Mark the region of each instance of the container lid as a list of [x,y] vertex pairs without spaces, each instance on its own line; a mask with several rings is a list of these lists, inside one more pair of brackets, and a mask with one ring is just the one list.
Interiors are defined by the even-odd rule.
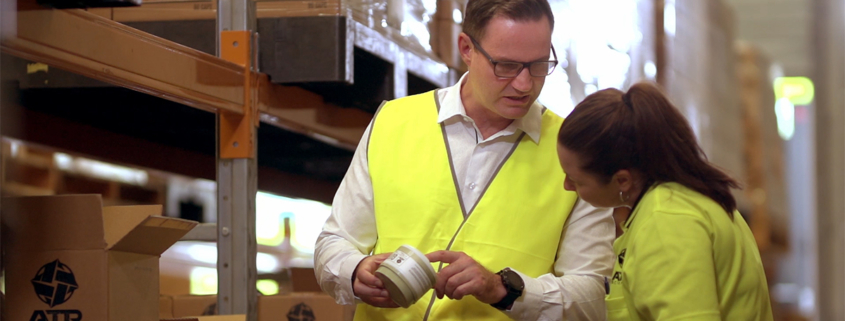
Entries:
[[404,279],[390,266],[382,264],[376,271],[375,275],[383,282],[384,286],[387,290],[392,301],[404,308],[408,308],[416,301],[413,297],[413,291]]

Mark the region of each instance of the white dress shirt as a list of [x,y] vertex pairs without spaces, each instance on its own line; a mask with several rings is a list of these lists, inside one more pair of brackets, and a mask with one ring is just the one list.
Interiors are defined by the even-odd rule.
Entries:
[[[524,293],[505,314],[516,320],[605,320],[605,281],[612,271],[614,260],[612,244],[615,235],[614,222],[609,209],[598,209],[579,199],[572,211],[563,229],[553,272],[534,279],[520,273],[525,283]],[[373,200],[373,188],[368,169],[367,148],[372,122],[362,137],[348,170],[337,192],[332,205],[332,211],[316,243],[315,258],[315,273],[323,290],[335,298],[339,304],[357,304],[353,293],[351,277],[359,262],[372,252],[377,239]],[[464,205],[469,214],[496,170],[523,131],[536,143],[541,139],[556,139],[556,137],[540,137],[543,107],[535,102],[525,117],[516,120],[505,129],[484,140],[473,120],[467,116],[460,94],[461,86],[467,77],[465,73],[457,84],[437,92],[441,108],[437,122],[443,123]]]

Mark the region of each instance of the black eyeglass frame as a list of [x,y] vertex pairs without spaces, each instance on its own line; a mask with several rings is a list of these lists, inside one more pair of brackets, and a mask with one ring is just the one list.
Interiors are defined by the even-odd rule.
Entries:
[[[554,70],[559,63],[557,59],[556,52],[552,44],[551,49],[554,58],[553,60],[543,61],[524,62],[506,61],[497,61],[492,58],[480,45],[472,36],[468,36],[471,41],[476,48],[490,61],[493,66],[493,70],[495,75],[501,78],[514,78],[518,76],[527,67],[530,75],[534,77],[545,77],[551,75]],[[501,63],[516,64],[520,64],[521,66],[513,76],[502,76],[498,74],[496,66]],[[531,65],[538,63],[552,63],[552,65],[549,69],[547,73],[542,75],[535,75],[531,72],[532,70]]]

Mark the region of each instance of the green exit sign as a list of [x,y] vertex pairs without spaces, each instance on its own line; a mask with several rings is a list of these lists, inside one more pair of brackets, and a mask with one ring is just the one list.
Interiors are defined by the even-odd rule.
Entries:
[[814,86],[812,81],[806,77],[777,77],[774,82],[774,90],[776,99],[786,98],[794,105],[808,105],[813,101],[814,95]]

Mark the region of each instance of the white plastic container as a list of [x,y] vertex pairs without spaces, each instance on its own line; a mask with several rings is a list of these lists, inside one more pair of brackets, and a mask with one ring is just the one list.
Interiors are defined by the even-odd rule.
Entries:
[[381,280],[388,291],[392,301],[404,308],[408,308],[418,300],[433,287],[436,281],[436,274],[430,262],[425,255],[415,248],[409,245],[401,245],[389,258],[383,262],[375,272],[375,275]]

